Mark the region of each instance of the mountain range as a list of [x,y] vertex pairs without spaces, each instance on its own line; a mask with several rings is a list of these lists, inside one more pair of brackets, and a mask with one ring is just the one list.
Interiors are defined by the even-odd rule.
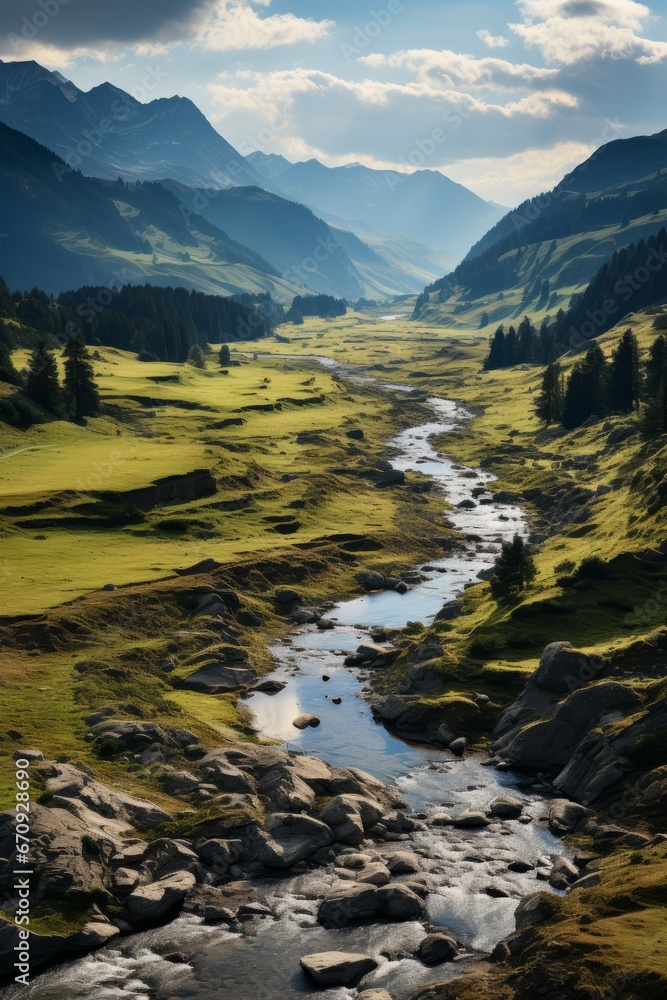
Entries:
[[[269,260],[279,273],[290,271],[316,256],[318,268],[307,272],[307,288],[347,296],[363,294],[375,297],[414,293],[458,262],[469,247],[499,216],[501,211],[436,171],[421,170],[409,175],[357,166],[328,168],[314,160],[293,164],[283,158],[257,153],[245,158],[225,140],[190,100],[178,96],[142,103],[108,82],[85,92],[57,72],[52,72],[34,62],[0,62],[0,122],[27,135],[56,154],[66,165],[86,175],[108,180],[176,182],[185,190],[206,191],[249,188],[248,194],[218,204],[207,198],[202,215]],[[321,239],[331,247],[331,230],[339,230],[338,247],[321,260]],[[272,233],[277,213],[281,220],[281,234]],[[310,207],[310,214],[295,206],[290,216],[289,203]],[[229,221],[220,213],[223,203],[230,213]],[[257,196],[260,188],[276,198]],[[234,291],[249,290],[244,280]],[[313,211],[321,221],[319,228],[313,224]]]

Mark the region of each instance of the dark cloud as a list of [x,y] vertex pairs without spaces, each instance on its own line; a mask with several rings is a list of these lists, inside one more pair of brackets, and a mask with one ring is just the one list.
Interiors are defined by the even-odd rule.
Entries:
[[215,0],[0,0],[0,36],[13,35],[46,45],[50,45],[69,50],[82,46],[95,47],[106,43],[129,44],[145,41],[166,42],[191,37],[206,20],[208,12],[215,4]]

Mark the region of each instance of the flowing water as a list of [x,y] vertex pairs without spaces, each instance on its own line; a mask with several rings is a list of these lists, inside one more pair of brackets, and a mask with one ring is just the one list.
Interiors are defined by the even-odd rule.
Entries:
[[[562,854],[562,847],[544,825],[545,802],[541,795],[516,789],[516,778],[484,766],[475,754],[454,762],[446,752],[404,743],[374,721],[362,691],[368,676],[344,666],[344,656],[368,638],[368,628],[401,628],[411,621],[427,622],[494,561],[502,540],[527,531],[521,509],[493,501],[470,509],[453,508],[449,516],[454,526],[469,540],[463,553],[433,560],[423,567],[424,580],[404,595],[386,591],[338,604],[326,615],[336,623],[332,631],[303,627],[272,648],[280,665],[274,675],[288,686],[276,695],[256,694],[246,703],[254,713],[256,729],[264,737],[281,739],[293,750],[315,754],[335,766],[357,766],[399,787],[410,809],[427,814],[444,810],[454,815],[468,808],[484,809],[494,797],[509,789],[525,803],[524,816],[533,822],[502,821],[480,830],[431,827],[407,836],[404,846],[419,853],[430,888],[427,917],[432,925],[449,930],[469,954],[490,949],[514,928],[513,913],[521,897],[545,887],[532,872],[517,875],[506,870],[510,861],[522,857],[534,864],[542,857]],[[319,900],[336,878],[331,868],[287,878],[265,880],[262,889],[277,918],[255,918],[235,933],[224,926],[208,927],[191,917],[181,917],[167,926],[127,937],[93,955],[43,974],[29,987],[7,988],[1,996],[31,1000],[160,1000],[224,998],[228,1000],[281,1000],[319,992],[305,980],[298,965],[301,955],[330,950],[370,952],[380,965],[363,985],[388,987],[395,1000],[406,1000],[420,983],[463,974],[460,962],[428,970],[412,956],[424,934],[421,923],[367,925],[328,931],[318,925],[315,916]],[[452,505],[470,497],[472,489],[488,486],[491,476],[479,470],[462,467],[439,455],[432,440],[470,418],[464,409],[451,401],[432,398],[433,420],[400,433],[391,444],[396,469],[417,469],[433,478]],[[307,711],[322,719],[318,729],[295,730],[291,720]],[[326,991],[328,1000],[348,1000],[356,991],[342,988]],[[505,898],[492,898],[485,890],[492,885],[509,893]],[[343,370],[345,376],[366,381],[368,377]],[[341,367],[327,359],[316,359],[330,367]]]

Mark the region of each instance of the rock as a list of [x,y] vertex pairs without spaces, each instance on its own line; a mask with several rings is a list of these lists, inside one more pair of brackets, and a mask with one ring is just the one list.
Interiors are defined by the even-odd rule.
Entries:
[[175,572],[181,576],[207,574],[212,572],[217,569],[221,568],[221,564],[212,558],[207,558],[197,563],[190,567],[183,569],[176,569]]
[[228,754],[223,750],[215,750],[205,756],[200,763],[201,772],[218,788],[223,791],[246,793],[252,794],[256,792],[257,784],[253,777],[231,763]]
[[461,757],[464,755],[467,745],[467,741],[465,737],[460,737],[449,743],[449,750],[456,756]]
[[13,761],[25,760],[29,761],[30,764],[38,761],[43,761],[45,758],[43,753],[37,749],[25,749],[21,750],[18,750],[13,753]]
[[332,829],[336,840],[356,846],[363,840],[365,831],[373,827],[383,817],[383,808],[377,801],[360,795],[343,794],[333,798],[320,813],[320,819]]
[[468,498],[456,504],[456,507],[459,509],[469,510],[477,508],[477,503],[473,500]]
[[318,629],[322,631],[327,631],[335,629],[336,624],[332,619],[322,619],[318,620],[317,625]]
[[516,819],[522,814],[524,806],[522,801],[508,795],[504,795],[498,797],[491,802],[488,809],[488,816],[506,819]]
[[573,862],[564,857],[559,857],[553,862],[552,869],[552,876],[563,876],[569,882],[573,882],[579,879],[579,870]]
[[449,621],[459,616],[463,609],[463,603],[459,600],[452,600],[445,603],[438,613],[437,613],[433,621]]
[[401,470],[393,469],[393,468],[375,475],[374,477],[375,483],[377,487],[385,487],[395,485],[402,485],[405,481],[405,473]]
[[324,823],[311,817],[294,814],[273,813],[268,817],[264,829],[253,827],[245,839],[247,850],[252,857],[267,867],[280,870],[288,869],[309,858],[323,847],[329,847],[334,839],[331,829]]
[[353,440],[365,440],[365,435],[364,431],[360,428],[354,428],[346,432],[347,437]]
[[541,656],[538,668],[531,677],[532,682],[545,690],[553,693],[564,694],[581,685],[585,680],[596,676],[596,668],[592,665],[590,657],[574,648],[569,642],[560,641],[552,643],[546,646]]
[[558,912],[558,906],[553,894],[541,892],[522,899],[515,912],[515,925],[518,930],[549,919]]
[[383,901],[378,895],[380,891],[385,891],[372,886],[360,885],[356,883],[343,888],[335,889],[320,902],[317,915],[318,923],[327,928],[342,928],[351,923],[369,919],[375,917],[383,907]]
[[423,902],[414,891],[402,882],[376,890],[382,900],[382,913],[390,918],[403,921],[420,919],[423,911]]
[[218,889],[211,886],[201,885],[195,885],[187,893],[184,900],[183,910],[203,918],[207,924],[232,923],[236,917],[236,910],[229,905],[229,897]]
[[273,679],[268,678],[266,679],[261,679],[252,685],[251,690],[262,693],[269,694],[273,694],[278,693],[287,687],[287,683]]
[[455,940],[447,935],[439,933],[434,934],[429,934],[421,943],[417,952],[417,956],[423,964],[430,966],[435,966],[454,959],[458,952],[457,944]]
[[534,869],[535,865],[523,859],[516,859],[508,864],[508,870],[515,873],[525,873]]
[[313,728],[317,728],[320,724],[321,720],[317,716],[307,713],[298,717],[293,721],[292,725],[299,730],[304,730],[310,727]]
[[313,611],[306,609],[299,608],[291,612],[290,619],[297,624],[305,625],[306,624],[313,624],[317,622],[319,616]]
[[195,848],[197,855],[205,865],[225,874],[231,866],[240,859],[244,849],[243,841],[239,839],[226,840],[217,838],[213,838],[197,842]]
[[298,592],[290,588],[280,588],[275,591],[275,597],[278,602],[282,604],[293,604],[299,602],[301,598]]
[[368,592],[381,590],[385,589],[385,577],[378,572],[365,570],[355,574],[355,580]]
[[402,681],[399,689],[401,693],[417,693],[434,691],[443,686],[444,681],[442,673],[439,671],[437,661],[421,661],[410,667]]
[[304,956],[300,961],[300,966],[309,977],[320,986],[346,986],[356,982],[377,968],[377,962],[368,955],[356,953],[332,952],[327,952]]
[[331,700],[332,704],[337,705],[343,704],[342,703],[342,698],[340,697],[332,697]]
[[119,928],[113,924],[101,920],[87,922],[80,931],[70,937],[66,945],[75,951],[79,949],[87,951],[96,949],[101,947],[120,934]]
[[551,803],[549,808],[548,819],[550,829],[556,833],[566,833],[574,831],[588,819],[593,816],[592,811],[577,803],[571,802],[562,798]]
[[391,880],[391,876],[388,868],[383,864],[379,862],[373,862],[361,869],[356,877],[356,881],[362,884],[369,884],[377,887],[387,885]]
[[189,872],[181,871],[148,885],[138,887],[129,896],[127,902],[128,911],[133,919],[142,922],[149,922],[157,919],[165,914],[179,903],[183,901],[187,893],[195,884],[195,876]]
[[367,989],[357,994],[356,1000],[392,1000],[391,995],[385,989]]
[[456,738],[455,734],[444,724],[439,726],[439,727],[435,735],[435,742],[442,747],[449,747],[450,745]]
[[163,783],[164,790],[167,794],[176,796],[189,794],[197,789],[200,784],[199,780],[189,772],[185,771],[178,771],[170,774],[166,777]]
[[417,651],[416,656],[417,662],[429,661],[438,659],[444,655],[444,650],[442,646],[432,643],[428,643],[420,646]]
[[493,885],[489,885],[484,890],[485,894],[493,898],[499,899],[502,898],[509,898],[511,894],[505,889],[501,887]]
[[452,819],[452,824],[459,827],[467,827],[471,828],[488,826],[490,822],[487,816],[483,813],[471,810],[468,810],[463,812],[456,817]]
[[596,872],[592,872],[574,881],[570,886],[571,890],[593,888],[601,883],[601,878],[600,874]]
[[358,647],[357,653],[361,658],[363,662],[373,662],[390,663],[398,654],[398,650],[375,643],[371,642],[365,642]]
[[228,693],[234,691],[240,690],[253,684],[257,679],[256,671],[247,664],[240,664],[236,666],[227,665],[213,658],[202,664],[198,669],[182,681],[182,686],[187,689],[212,694]]
[[417,873],[420,869],[419,857],[411,851],[398,851],[384,855],[384,861],[389,871],[392,875],[396,875]]

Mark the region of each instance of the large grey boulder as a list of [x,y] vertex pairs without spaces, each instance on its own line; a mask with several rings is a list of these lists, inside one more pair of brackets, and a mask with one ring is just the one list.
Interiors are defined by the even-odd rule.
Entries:
[[295,814],[276,813],[269,816],[263,829],[253,827],[246,836],[246,852],[251,860],[258,861],[270,869],[286,870],[301,862],[306,860],[322,848],[330,845],[334,838],[331,830],[325,823],[311,817]]
[[421,943],[417,952],[417,956],[423,964],[430,966],[438,965],[448,961],[453,961],[458,953],[458,949],[456,941],[448,935],[441,933],[437,933],[426,936]]
[[378,964],[371,956],[357,953],[330,952],[304,956],[300,961],[301,968],[318,985],[326,987],[352,984],[376,969]]
[[308,728],[317,728],[320,724],[320,719],[313,714],[305,713],[294,719],[292,725],[299,730],[304,730]]
[[444,682],[443,676],[438,667],[437,661],[433,660],[420,661],[409,668],[400,685],[400,693],[417,693],[434,691],[442,687]]
[[320,903],[317,916],[319,923],[328,928],[341,928],[355,922],[369,919],[375,917],[383,907],[383,901],[379,894],[380,890],[373,886],[345,883],[342,887],[331,891]]
[[559,834],[573,832],[594,815],[591,810],[577,803],[564,799],[559,799],[550,804],[548,816],[549,827],[554,832]]
[[515,925],[516,931],[551,918],[558,912],[558,904],[555,897],[551,894],[546,892],[540,892],[522,899],[515,912]]
[[213,660],[204,663],[195,671],[182,681],[182,686],[187,689],[212,694],[226,693],[240,690],[253,684],[257,679],[256,671],[247,664],[230,665]]
[[488,810],[488,815],[491,817],[505,819],[517,819],[522,813],[524,808],[524,804],[521,800],[509,795],[502,795],[494,799],[490,804]]
[[403,883],[398,883],[383,887],[377,890],[382,901],[381,908],[381,913],[392,919],[403,921],[412,920],[418,920],[422,915],[424,909],[422,899],[416,894],[414,890]]
[[196,880],[194,875],[189,872],[181,871],[155,882],[139,887],[132,892],[127,900],[127,906],[131,919],[141,922],[148,922],[158,919],[184,900],[187,893],[195,884]]
[[596,676],[597,671],[590,657],[572,646],[569,642],[559,641],[546,646],[541,656],[538,668],[531,677],[532,682],[545,690],[555,694],[565,694],[574,690],[591,680]]
[[341,842],[355,846],[363,840],[365,831],[376,825],[384,813],[383,807],[375,800],[361,795],[343,794],[333,798],[320,812],[320,819],[332,829],[335,839]]
[[207,781],[213,783],[220,789],[224,791],[236,792],[253,794],[256,790],[257,786],[253,777],[230,761],[228,753],[224,750],[214,750],[203,758],[199,763],[199,768]]

